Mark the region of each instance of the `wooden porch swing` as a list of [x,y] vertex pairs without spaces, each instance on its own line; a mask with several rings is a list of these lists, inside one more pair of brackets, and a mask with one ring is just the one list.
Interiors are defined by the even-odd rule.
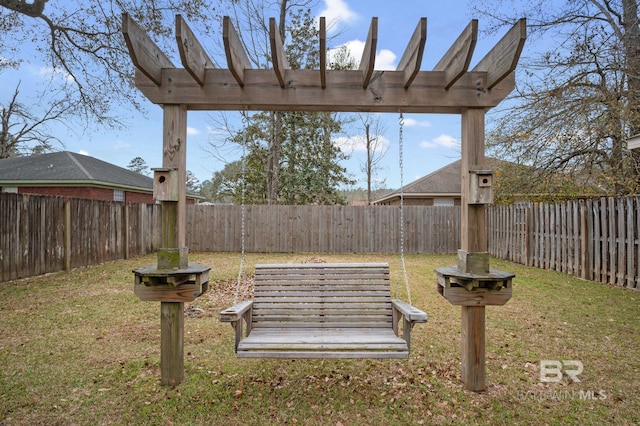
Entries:
[[[272,264],[256,265],[254,300],[241,302],[221,312],[219,320],[231,323],[235,331],[235,349],[238,357],[257,358],[407,358],[409,354],[411,330],[414,324],[428,321],[426,314],[404,302],[390,299],[389,266],[385,263],[308,263],[304,264]],[[403,325],[403,336],[398,338],[398,325],[401,320]],[[243,337],[243,323],[245,323],[247,334]]]
[[[254,300],[237,303],[220,313],[220,321],[230,323],[235,331],[235,355],[244,358],[408,358],[411,344],[411,332],[415,324],[427,322],[427,314],[411,305],[411,295],[404,254],[404,196],[400,189],[400,256],[408,303],[391,298],[388,263],[318,263],[255,265]],[[245,163],[243,150],[242,180],[241,258],[237,282],[236,300],[242,283],[245,254]],[[400,185],[402,189],[404,176],[403,139],[404,118],[400,113],[399,150]],[[402,337],[399,337],[399,323],[402,323]],[[242,332],[246,323],[246,337]]]

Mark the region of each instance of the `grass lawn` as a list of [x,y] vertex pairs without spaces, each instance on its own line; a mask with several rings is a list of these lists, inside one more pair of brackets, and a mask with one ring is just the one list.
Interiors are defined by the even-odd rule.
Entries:
[[[273,425],[508,424],[640,424],[640,293],[576,279],[560,274],[493,260],[492,267],[515,273],[513,299],[503,307],[487,307],[487,392],[467,392],[460,381],[460,308],[451,305],[436,292],[434,268],[456,263],[455,256],[407,256],[413,303],[429,314],[429,323],[416,325],[412,334],[412,353],[409,360],[251,360],[234,358],[232,327],[217,320],[217,312],[232,304],[239,254],[190,254],[190,261],[212,267],[209,292],[187,307],[192,314],[185,318],[185,382],[174,388],[160,386],[160,303],[140,301],[133,293],[133,268],[155,263],[155,255],[0,285],[0,425],[138,424]],[[301,262],[316,256],[326,261],[349,262],[389,261],[395,297],[405,299],[397,255],[248,255],[247,271],[257,263]],[[585,366],[578,382],[540,383],[540,360],[578,360]]]

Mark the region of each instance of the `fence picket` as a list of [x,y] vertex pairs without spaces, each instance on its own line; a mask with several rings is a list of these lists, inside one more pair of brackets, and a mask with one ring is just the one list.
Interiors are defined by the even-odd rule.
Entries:
[[630,288],[635,288],[635,279],[636,275],[635,262],[635,243],[636,239],[634,233],[634,197],[626,197],[626,217],[622,218],[626,225],[626,245],[627,249],[626,254],[626,274],[624,277],[624,285]]

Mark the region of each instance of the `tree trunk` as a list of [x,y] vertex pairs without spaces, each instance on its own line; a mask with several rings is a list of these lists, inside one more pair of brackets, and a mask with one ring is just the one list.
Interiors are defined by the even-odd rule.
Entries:
[[625,32],[623,41],[627,63],[627,71],[629,98],[628,97],[630,112],[630,132],[632,136],[640,133],[640,27],[638,19],[638,5],[636,0],[622,0],[623,16]]
[[[625,51],[627,74],[629,119],[628,123],[629,129],[629,136],[634,136],[640,134],[640,24],[638,18],[638,7],[637,0],[622,0],[623,14],[624,35],[623,42]],[[630,176],[633,181],[638,182],[638,172],[637,168],[640,161],[640,155],[634,151],[632,158],[633,167],[627,167]]]
[[373,157],[372,148],[372,143],[370,133],[370,125],[368,122],[365,126],[366,149],[367,153],[366,173],[367,183],[367,204],[370,205],[372,204],[372,189],[371,185],[372,177],[372,155]]
[[267,162],[267,169],[266,173],[267,177],[267,204],[272,205],[278,204],[279,180],[280,160],[282,137],[282,112],[278,111],[272,113],[272,118],[273,130],[269,146]]
[[[278,204],[279,180],[280,162],[282,139],[283,116],[281,111],[277,111],[272,114],[273,131],[269,147],[266,176],[267,174],[267,204],[272,205]],[[287,12],[287,6],[288,0],[282,0],[280,4],[280,15],[279,30],[282,41],[286,39],[285,35]]]

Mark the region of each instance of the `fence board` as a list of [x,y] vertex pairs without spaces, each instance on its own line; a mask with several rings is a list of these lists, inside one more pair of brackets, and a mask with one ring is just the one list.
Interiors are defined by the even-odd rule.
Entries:
[[[399,208],[394,206],[247,206],[245,208],[245,226],[246,250],[257,252],[314,252],[395,253],[399,252]],[[405,252],[410,253],[456,253],[459,247],[460,208],[456,207],[407,206],[404,211],[405,223]],[[188,246],[204,251],[240,251],[241,206],[188,206],[187,228],[198,230],[188,232]],[[220,235],[224,235],[224,244],[220,244]]]
[[636,223],[635,228],[635,235],[636,259],[636,270],[637,272],[635,278],[636,281],[635,286],[636,289],[640,289],[640,272],[640,197],[635,197],[635,219]]
[[550,269],[588,279],[630,288],[640,288],[638,273],[640,266],[640,198],[631,197],[627,198],[605,198],[546,204],[536,203],[526,203],[510,206],[491,206],[488,210],[488,217],[490,241],[489,250],[493,256],[546,269]]
[[623,277],[624,281],[623,285],[631,288],[635,288],[635,278],[636,274],[635,263],[635,231],[634,226],[635,222],[634,217],[634,197],[626,197],[625,212],[626,216],[622,219],[626,224],[626,273]]

